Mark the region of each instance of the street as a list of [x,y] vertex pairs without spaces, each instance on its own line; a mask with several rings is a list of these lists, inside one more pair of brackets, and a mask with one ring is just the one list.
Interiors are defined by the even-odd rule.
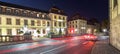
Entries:
[[79,37],[73,37],[69,38],[58,38],[54,39],[56,38],[52,39],[46,39],[38,42],[26,43],[18,44],[14,45],[2,46],[0,48],[0,54],[91,54],[92,46],[93,48],[94,42],[92,41],[87,41],[83,39],[85,38]]

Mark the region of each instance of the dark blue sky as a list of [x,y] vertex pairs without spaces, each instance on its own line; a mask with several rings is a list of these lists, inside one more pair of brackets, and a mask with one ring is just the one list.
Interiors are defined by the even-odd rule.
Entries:
[[75,13],[78,12],[83,16],[88,17],[89,18],[94,17],[98,19],[100,21],[105,18],[108,18],[108,0],[0,0],[0,1],[12,3],[20,5],[25,6],[36,8],[38,8],[42,10],[49,10],[51,6],[52,7],[54,5],[55,5],[61,9],[63,9],[68,15],[69,16],[70,16]]

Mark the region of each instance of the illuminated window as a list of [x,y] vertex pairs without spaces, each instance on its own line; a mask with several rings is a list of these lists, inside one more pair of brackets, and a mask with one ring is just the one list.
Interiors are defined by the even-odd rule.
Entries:
[[10,25],[12,24],[11,18],[8,18],[6,19],[7,23],[5,24]]
[[16,25],[20,25],[20,19],[16,19]]
[[16,33],[19,34],[20,34],[20,29],[16,29]]
[[33,20],[31,20],[31,26],[34,26],[35,25],[35,21]]
[[42,17],[44,18],[45,16],[43,13]]
[[12,29],[7,29],[7,35],[12,35]]
[[24,20],[24,25],[28,25],[28,20]]
[[38,17],[41,15],[37,14],[37,18]]

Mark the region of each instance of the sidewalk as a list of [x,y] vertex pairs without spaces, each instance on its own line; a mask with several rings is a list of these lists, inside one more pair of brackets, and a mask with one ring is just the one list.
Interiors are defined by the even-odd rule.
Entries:
[[120,51],[113,47],[114,46],[109,45],[109,41],[107,40],[103,40],[101,41],[97,41],[94,46],[91,52],[91,54],[120,54]]
[[36,42],[43,41],[47,39],[50,39],[48,38],[42,38],[38,40],[28,40],[22,41],[12,42],[8,42],[0,43],[0,46],[11,45],[19,44],[26,43]]

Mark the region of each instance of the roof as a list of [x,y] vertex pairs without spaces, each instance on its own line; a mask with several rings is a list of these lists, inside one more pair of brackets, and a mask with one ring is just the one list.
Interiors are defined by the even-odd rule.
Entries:
[[59,8],[55,6],[51,7],[49,11],[50,13],[54,13],[63,15],[67,15],[64,11]]
[[0,5],[5,6],[17,8],[28,10],[36,11],[39,12],[43,12],[48,13],[48,11],[41,10],[36,8],[27,7],[19,5],[9,3],[5,2],[1,2],[0,0]]
[[79,20],[86,20],[86,18],[82,16],[78,13],[76,13],[71,17],[70,17],[69,21],[81,19]]

